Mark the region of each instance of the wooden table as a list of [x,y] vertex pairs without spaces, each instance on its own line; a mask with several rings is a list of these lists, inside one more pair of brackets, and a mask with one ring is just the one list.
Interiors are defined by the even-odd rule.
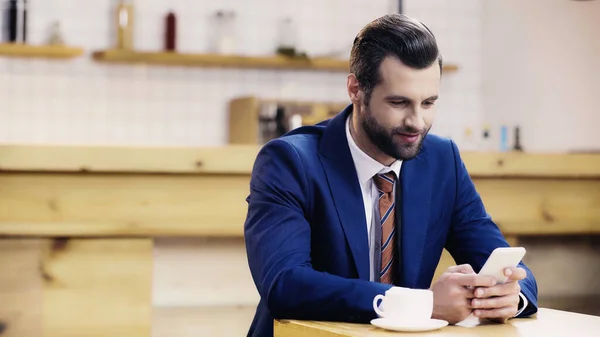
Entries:
[[514,319],[505,324],[497,324],[480,321],[472,316],[457,325],[445,327],[435,331],[414,333],[416,332],[406,333],[383,330],[369,324],[356,324],[308,321],[275,321],[275,337],[377,337],[400,336],[415,336],[458,337],[462,336],[499,337],[528,337],[532,336],[539,337],[566,337],[570,336],[585,337],[600,337],[600,317],[556,310],[541,308],[536,316],[531,318],[521,319]]

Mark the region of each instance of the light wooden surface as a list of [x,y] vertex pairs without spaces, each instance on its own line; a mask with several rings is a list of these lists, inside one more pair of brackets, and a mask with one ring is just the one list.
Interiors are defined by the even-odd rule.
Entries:
[[[347,72],[349,67],[348,60],[325,58],[314,58],[309,60],[299,59],[294,59],[276,55],[268,56],[253,56],[231,55],[209,54],[196,54],[169,52],[150,52],[119,50],[106,50],[93,52],[93,58],[97,61],[101,62],[120,63],[134,63],[155,65],[178,66],[214,67],[229,68],[239,68],[293,70],[309,70],[343,72]],[[456,65],[447,65],[443,68],[445,72],[452,72],[458,69]]]
[[516,178],[600,178],[600,154],[572,153],[536,153],[502,152],[498,153],[490,152],[461,152],[461,156],[471,176],[483,178],[501,177]]
[[[231,146],[197,149],[25,146],[0,146],[0,235],[25,236],[11,245],[0,243],[0,248],[6,258],[0,262],[0,321],[9,322],[8,336],[33,337],[43,332],[48,336],[99,336],[110,335],[147,336],[151,325],[152,307],[156,301],[164,315],[153,314],[157,327],[152,333],[168,334],[170,326],[177,323],[179,335],[210,335],[216,331],[214,327],[227,321],[225,312],[241,304],[245,309],[230,316],[237,323],[223,330],[235,335],[249,327],[248,319],[257,299],[248,271],[242,244],[200,247],[190,244],[169,250],[153,250],[152,237],[224,237],[240,241],[247,208],[245,198],[248,193],[249,174],[259,146]],[[599,155],[576,155],[509,154],[464,154],[465,161],[489,211],[507,234],[524,234],[598,233],[600,182]],[[211,269],[227,275],[227,282],[203,275],[197,271]],[[59,241],[39,237],[77,237],[63,247]],[[442,258],[440,269],[455,263],[446,254]],[[538,160],[546,165],[537,177],[532,175],[533,170],[540,165]],[[228,272],[223,266],[235,266],[235,271]],[[563,165],[564,162],[579,163],[575,166]],[[198,322],[211,322],[202,328]]]
[[[164,175],[142,174],[68,174],[23,172],[19,173],[0,173],[0,235],[33,236],[111,236],[166,237],[170,236],[241,237],[247,210],[246,198],[249,192],[249,175]],[[475,184],[489,212],[506,235],[543,234],[541,235],[600,233],[600,180],[584,180],[492,179],[474,178]]]
[[92,172],[115,173],[157,173],[180,174],[247,174],[251,172],[253,163],[260,148],[258,146],[236,145],[220,147],[194,148],[168,148],[132,147],[74,146],[40,146],[0,145],[0,170],[7,171],[62,172],[88,173]]
[[114,336],[149,337],[152,317],[152,239],[146,239],[23,239],[0,239],[0,320],[8,325],[3,336],[16,337],[87,337]]
[[142,175],[118,175],[110,174],[90,175],[44,174],[23,173],[19,174],[0,174],[0,235],[47,236],[118,236],[122,237],[141,236],[159,237],[164,236],[232,236],[241,237],[247,207],[245,199],[249,191],[247,176],[204,175],[200,176]]
[[[108,146],[46,146],[24,145],[0,145],[0,171],[12,171],[115,172],[148,173],[199,174],[250,174],[257,154],[260,149],[259,145],[233,145],[197,148],[112,147]],[[499,153],[463,152],[462,157],[472,178],[580,178],[600,179],[600,154],[587,154]]]
[[39,270],[41,258],[41,246],[44,240],[36,239],[0,239],[0,321],[7,327],[1,337],[37,337],[42,336],[42,307],[43,281],[39,274]]
[[44,337],[96,337],[113,336],[146,337],[151,334],[152,304],[152,239],[80,239],[78,240],[56,241],[45,250],[42,264],[44,287],[42,304]]
[[333,71],[343,72],[348,70],[348,61],[344,60],[330,59],[322,59],[304,60],[287,58],[282,56],[266,56],[262,57],[212,54],[195,54],[160,52],[150,52],[115,50],[93,52],[93,57],[96,61],[114,63],[126,63],[171,66],[185,66],[208,67],[252,69],[283,69]]
[[260,136],[259,124],[260,104],[259,100],[253,97],[247,97],[230,100],[228,110],[228,143],[233,145],[246,144],[255,146],[259,144]]
[[32,45],[22,44],[4,43],[0,45],[0,56],[7,57],[37,58],[64,59],[74,58],[80,56],[84,53],[83,49],[77,47],[53,45]]
[[483,179],[475,178],[474,180],[477,190],[481,196],[487,210],[505,235],[548,235],[571,234],[600,234],[600,180],[516,179]]
[[415,333],[404,333],[383,330],[369,324],[355,324],[324,322],[292,321],[276,321],[274,325],[275,337],[368,337],[417,336],[456,337],[464,336],[495,337],[560,337],[570,336],[587,337],[597,337],[600,332],[600,317],[542,308],[534,318],[514,319],[505,324],[499,324],[483,322],[472,316],[466,320],[454,326],[448,326],[436,331]]

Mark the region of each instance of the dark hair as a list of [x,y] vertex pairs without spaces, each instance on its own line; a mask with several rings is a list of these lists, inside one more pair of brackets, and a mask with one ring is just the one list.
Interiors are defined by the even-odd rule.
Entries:
[[372,21],[361,30],[354,41],[350,58],[350,72],[356,76],[361,89],[365,92],[365,104],[368,105],[373,88],[381,81],[379,69],[382,61],[388,56],[393,56],[397,58],[404,64],[412,68],[421,69],[429,67],[437,60],[442,72],[442,58],[438,49],[436,40],[432,32],[422,23],[412,18],[402,14],[389,14]]

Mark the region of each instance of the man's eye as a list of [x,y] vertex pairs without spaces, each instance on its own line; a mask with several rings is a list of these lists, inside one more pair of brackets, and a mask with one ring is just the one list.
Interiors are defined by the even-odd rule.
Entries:
[[391,103],[394,105],[402,105],[406,104],[406,101],[392,101]]
[[429,101],[427,102],[422,103],[426,106],[433,106],[434,104],[434,102]]

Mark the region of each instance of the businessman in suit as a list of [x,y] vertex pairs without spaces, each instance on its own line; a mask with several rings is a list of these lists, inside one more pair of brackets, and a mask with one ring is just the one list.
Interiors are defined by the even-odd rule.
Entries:
[[[537,312],[537,287],[535,278],[524,264],[505,270],[510,282],[496,285],[492,278],[476,275],[494,248],[510,246],[486,211],[454,142],[428,133],[432,125],[442,72],[442,60],[434,36],[425,25],[407,16],[396,14],[378,18],[363,28],[355,39],[351,54],[347,88],[351,104],[333,118],[313,126],[301,127],[264,145],[256,158],[251,177],[247,218],[244,226],[248,260],[252,276],[261,297],[248,336],[273,336],[273,319],[321,320],[366,323],[376,317],[373,307],[373,298],[392,287],[431,289],[434,294],[433,318],[444,319],[453,325],[471,315],[501,323],[513,317],[525,317]],[[444,247],[448,250],[457,263],[437,280],[432,279]]]

